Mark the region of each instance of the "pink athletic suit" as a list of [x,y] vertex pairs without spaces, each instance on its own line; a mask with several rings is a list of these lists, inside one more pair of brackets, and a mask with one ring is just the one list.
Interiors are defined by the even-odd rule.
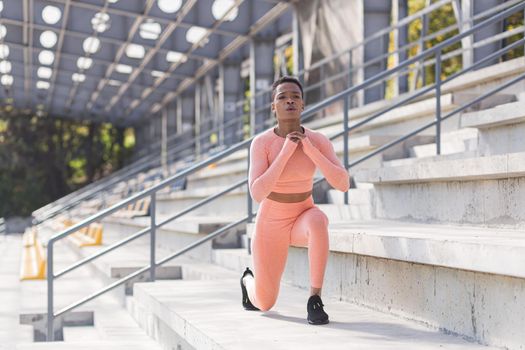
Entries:
[[347,191],[349,187],[349,175],[337,157],[330,140],[321,133],[305,128],[305,138],[298,143],[277,135],[272,128],[257,136],[251,144],[250,153],[249,187],[252,198],[261,203],[256,220],[255,234],[252,241],[255,281],[247,280],[247,287],[249,298],[253,305],[264,311],[268,310],[274,305],[278,295],[280,282],[290,245],[308,247],[311,287],[322,288],[329,247],[328,238],[328,220],[325,214],[314,205],[312,197],[300,202],[290,203],[282,203],[266,198],[271,192],[284,193],[304,193],[312,190],[313,178],[316,167],[320,169],[330,185],[341,191]]

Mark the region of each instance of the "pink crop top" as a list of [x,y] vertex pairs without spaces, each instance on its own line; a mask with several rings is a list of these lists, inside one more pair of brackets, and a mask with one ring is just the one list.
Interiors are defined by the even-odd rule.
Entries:
[[297,143],[277,135],[272,128],[254,138],[251,145],[250,152],[249,187],[252,198],[259,203],[272,192],[285,193],[304,193],[312,190],[313,178],[316,167],[318,167],[331,186],[341,191],[347,191],[349,187],[349,175],[335,154],[332,144],[328,138],[322,134],[306,128],[305,132],[306,138]]

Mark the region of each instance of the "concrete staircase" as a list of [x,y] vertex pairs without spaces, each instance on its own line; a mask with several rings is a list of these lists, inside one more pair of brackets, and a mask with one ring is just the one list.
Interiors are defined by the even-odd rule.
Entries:
[[[330,218],[330,255],[322,296],[332,323],[319,327],[308,326],[305,319],[309,285],[307,250],[301,247],[291,247],[278,303],[270,313],[246,312],[240,306],[239,276],[242,270],[252,262],[247,248],[254,224],[228,232],[171,263],[157,274],[165,280],[144,284],[147,274],[112,293],[120,312],[132,317],[144,333],[155,340],[154,345],[164,349],[319,349],[458,349],[491,348],[525,349],[525,144],[523,140],[525,120],[523,96],[515,92],[525,90],[521,85],[513,91],[505,91],[445,123],[442,141],[443,154],[436,157],[433,130],[370,160],[350,171],[356,186],[349,191],[350,205],[344,205],[341,193],[328,190],[319,206]],[[158,259],[200,239],[216,229],[246,215],[247,190],[243,187],[185,217],[171,223],[157,232]],[[246,177],[246,151],[241,151],[189,177],[186,190],[158,195],[158,221]],[[433,119],[434,96],[428,95],[413,104],[394,110],[361,132],[350,134],[350,156],[354,159],[385,144],[412,128]],[[446,86],[441,101],[445,112],[480,94],[483,87],[498,83],[525,70],[525,60],[519,59],[480,70]],[[107,284],[133,270],[149,264],[149,238],[145,236],[89,265],[93,279]],[[18,348],[78,349],[131,346],[126,334],[121,337],[93,339],[100,333],[94,327],[66,329],[64,333],[72,338],[54,348],[51,344],[24,344]],[[150,217],[126,218],[109,217],[103,222],[105,247],[147,226]],[[306,125],[329,135],[341,130],[342,115],[335,115]],[[390,102],[382,101],[351,111],[351,121],[356,122],[383,108]],[[84,258],[102,248],[67,246],[77,258]],[[342,143],[336,140],[333,147],[342,156]],[[81,337],[92,340],[79,343]]]

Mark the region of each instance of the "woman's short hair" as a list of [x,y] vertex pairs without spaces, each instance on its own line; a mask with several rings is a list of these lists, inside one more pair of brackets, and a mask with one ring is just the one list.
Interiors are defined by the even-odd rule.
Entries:
[[272,85],[272,94],[271,98],[273,102],[273,100],[275,96],[276,90],[276,88],[280,85],[284,83],[293,83],[297,85],[300,89],[301,93],[301,98],[305,97],[304,96],[302,84],[300,82],[297,78],[290,76],[282,76],[282,77],[275,81]]

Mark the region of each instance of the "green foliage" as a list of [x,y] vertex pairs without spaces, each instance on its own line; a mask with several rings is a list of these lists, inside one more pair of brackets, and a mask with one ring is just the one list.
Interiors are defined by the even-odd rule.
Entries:
[[106,175],[122,166],[129,155],[134,143],[133,131],[116,128],[109,124],[97,124],[52,118],[43,118],[14,112],[0,115],[0,216],[28,216],[36,209],[65,195],[74,190]]

